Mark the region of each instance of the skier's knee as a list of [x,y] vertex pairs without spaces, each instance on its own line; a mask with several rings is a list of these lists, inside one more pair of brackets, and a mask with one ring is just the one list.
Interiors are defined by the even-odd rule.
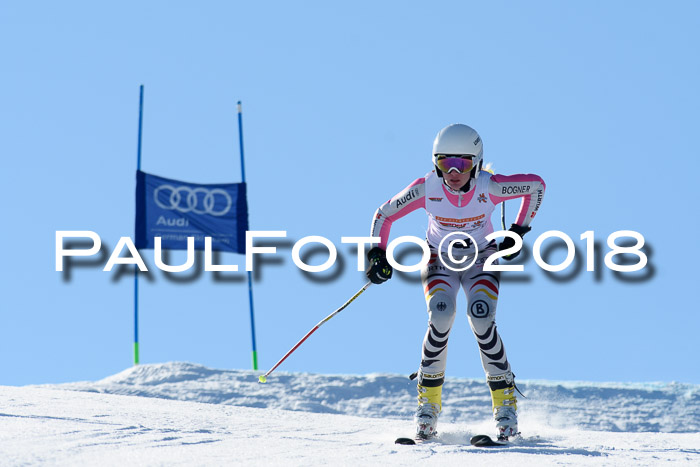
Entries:
[[483,300],[476,300],[469,305],[468,315],[470,323],[474,331],[478,334],[482,334],[488,330],[495,321],[495,304],[489,301]]
[[430,314],[430,321],[437,326],[440,330],[449,329],[455,316],[456,310],[456,305],[454,300],[451,296],[444,292],[438,291],[429,298],[428,305],[428,310]]

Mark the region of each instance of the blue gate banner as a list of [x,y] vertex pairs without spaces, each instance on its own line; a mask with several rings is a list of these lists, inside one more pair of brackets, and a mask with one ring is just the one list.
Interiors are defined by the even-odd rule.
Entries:
[[217,184],[196,184],[159,177],[139,170],[137,174],[136,197],[135,244],[138,249],[154,249],[154,237],[162,237],[161,244],[163,249],[187,249],[187,237],[195,237],[195,249],[204,250],[204,237],[212,237],[212,250],[245,253],[245,234],[248,229],[248,215],[245,183]]

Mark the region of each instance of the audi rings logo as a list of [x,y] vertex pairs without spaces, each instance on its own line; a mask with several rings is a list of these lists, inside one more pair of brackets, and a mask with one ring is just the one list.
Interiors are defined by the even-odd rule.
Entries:
[[154,190],[154,201],[160,208],[168,210],[175,210],[183,213],[192,212],[199,214],[208,214],[214,216],[222,216],[229,212],[232,206],[232,200],[230,195],[224,190],[219,188],[211,189],[201,188],[203,187],[192,188],[184,186],[176,187],[165,184],[158,187]]

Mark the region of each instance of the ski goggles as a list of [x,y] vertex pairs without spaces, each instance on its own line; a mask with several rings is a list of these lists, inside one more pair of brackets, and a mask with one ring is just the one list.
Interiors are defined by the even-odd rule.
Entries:
[[445,173],[450,173],[453,169],[461,173],[469,173],[475,166],[476,161],[474,156],[468,155],[448,155],[438,154],[436,157],[438,169]]

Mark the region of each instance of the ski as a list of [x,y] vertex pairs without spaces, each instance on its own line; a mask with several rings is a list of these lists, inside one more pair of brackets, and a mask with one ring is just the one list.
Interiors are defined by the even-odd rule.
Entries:
[[470,440],[471,445],[478,447],[500,447],[509,445],[507,440],[498,440],[494,441],[490,436],[481,434],[483,435],[477,435],[473,436]]
[[[482,434],[471,437],[470,444],[476,447],[503,447],[511,445],[507,439],[493,439],[487,435]],[[404,445],[415,445],[433,441],[434,437],[427,439],[418,437],[414,438],[400,437],[395,440],[395,444]]]
[[395,440],[395,444],[406,445],[413,445],[417,444],[415,439],[411,438],[400,437]]
[[400,437],[395,440],[395,444],[406,445],[415,445],[433,441],[436,437],[426,438],[418,437],[412,438]]

